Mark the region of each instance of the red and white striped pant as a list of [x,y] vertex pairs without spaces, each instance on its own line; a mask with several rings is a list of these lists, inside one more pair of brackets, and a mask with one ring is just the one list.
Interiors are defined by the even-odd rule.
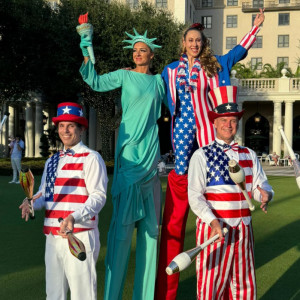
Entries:
[[[222,242],[212,244],[205,248],[197,257],[196,262],[197,284],[197,299],[200,300],[232,299],[237,300],[241,299],[246,300],[251,300],[256,299],[256,287],[255,276],[254,251],[253,247],[254,245],[252,224],[246,225],[242,222],[236,227],[232,227],[220,221],[221,227],[227,227],[228,232]],[[197,229],[196,238],[197,246],[209,239],[211,228],[210,226],[197,220]]]

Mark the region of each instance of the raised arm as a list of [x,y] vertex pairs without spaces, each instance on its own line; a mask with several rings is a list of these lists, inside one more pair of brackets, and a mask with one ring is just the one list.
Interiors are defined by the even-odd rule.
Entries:
[[260,9],[260,12],[257,14],[255,19],[253,23],[253,27],[251,29],[242,39],[238,45],[237,45],[226,54],[222,56],[216,56],[216,57],[221,64],[222,66],[226,66],[229,70],[238,62],[246,57],[249,49],[250,49],[256,40],[256,36],[260,30],[259,26],[263,23],[265,18],[264,13],[264,9]]
[[257,14],[255,19],[253,23],[254,26],[259,27],[261,26],[265,19],[264,12],[265,9],[260,8],[259,10],[261,11]]

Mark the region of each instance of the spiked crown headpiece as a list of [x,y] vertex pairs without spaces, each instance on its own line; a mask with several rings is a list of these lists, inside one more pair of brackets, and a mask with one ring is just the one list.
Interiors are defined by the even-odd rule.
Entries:
[[161,46],[157,45],[156,46],[153,42],[157,39],[155,38],[147,38],[147,29],[144,34],[145,35],[140,35],[136,30],[134,27],[133,30],[135,35],[132,35],[126,32],[125,32],[128,37],[132,39],[130,40],[124,40],[121,42],[129,43],[129,45],[124,47],[125,48],[129,49],[133,49],[134,45],[138,42],[142,42],[145,43],[153,52],[155,49],[156,48],[161,48]]

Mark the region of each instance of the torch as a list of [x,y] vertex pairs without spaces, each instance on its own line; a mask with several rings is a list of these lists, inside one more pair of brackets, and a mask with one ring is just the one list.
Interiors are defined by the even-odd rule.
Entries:
[[241,168],[239,164],[234,160],[230,160],[228,163],[229,167],[229,173],[231,180],[237,184],[235,185],[238,185],[242,192],[248,204],[250,210],[253,211],[255,210],[255,206],[253,205],[246,189],[245,178],[245,173],[243,168]]
[[293,163],[294,170],[297,184],[300,190],[300,163],[298,159],[297,159],[293,150],[283,130],[283,126],[279,126],[278,128],[285,143],[289,152],[289,154]]
[[2,129],[2,128],[10,113],[9,112],[5,112],[4,115],[4,116],[0,124],[0,133]]
[[29,202],[30,212],[30,218],[33,219],[35,218],[34,214],[33,203],[33,199],[32,201],[33,195],[34,181],[34,177],[30,169],[29,168],[25,168],[20,171],[20,179],[19,177],[21,187],[22,187],[25,193],[26,197],[25,201],[27,201]]
[[[92,38],[93,32],[93,28],[92,24],[88,23],[88,13],[87,13],[83,15],[80,15],[78,20],[80,25],[77,26],[76,29],[79,35],[81,36],[85,35],[90,36],[91,40]],[[92,46],[88,46],[87,48],[91,62],[94,64],[95,64],[95,58],[93,48]]]
[[[217,234],[202,244],[194,248],[187,251],[181,253],[176,256],[167,267],[165,272],[169,275],[171,275],[175,273],[180,272],[188,267],[202,250],[210,244],[219,238],[219,235]],[[226,228],[222,228],[223,235],[227,235],[228,229]]]

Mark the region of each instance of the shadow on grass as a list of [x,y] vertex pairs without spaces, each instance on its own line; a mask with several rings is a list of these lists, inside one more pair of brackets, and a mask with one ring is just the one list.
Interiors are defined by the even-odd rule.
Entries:
[[[277,262],[282,264],[282,269],[286,268],[285,262],[280,259],[279,257],[283,254],[287,252],[296,246],[298,253],[300,250],[300,243],[299,239],[300,225],[300,219],[277,230],[272,235],[266,236],[264,240],[255,244],[256,269],[258,268],[277,258],[278,258]],[[300,257],[286,270],[268,290],[260,299],[265,300],[283,299],[290,300],[300,299],[299,278],[300,280]],[[266,270],[271,272],[273,270]],[[262,282],[257,284],[263,284]]]
[[299,300],[300,298],[299,274],[300,266],[300,259],[298,259],[276,282],[275,284],[271,286],[269,290],[259,299],[262,300],[274,300],[278,299],[287,300]]

